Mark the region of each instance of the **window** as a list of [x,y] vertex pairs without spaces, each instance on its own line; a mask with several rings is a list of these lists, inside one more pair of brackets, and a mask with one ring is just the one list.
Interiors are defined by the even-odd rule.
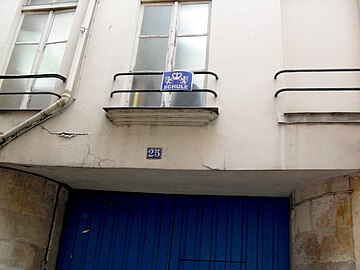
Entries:
[[[75,11],[77,4],[77,0],[30,0],[23,8],[22,22],[13,46],[5,74],[27,74],[50,73],[58,73],[66,47]],[[21,79],[17,80],[4,80],[1,87],[1,91],[11,92],[54,91],[56,81],[53,79]],[[27,95],[18,95],[14,96],[1,96],[0,101],[0,108],[19,108],[23,109],[30,108],[34,108],[39,109],[49,105],[51,97],[44,95],[37,96]]]
[[[192,70],[202,70],[206,68],[207,44],[209,28],[209,3],[205,2],[197,3],[183,3],[176,2],[168,4],[161,4],[143,5],[143,11],[142,22],[139,31],[136,60],[134,64],[133,71]],[[179,93],[133,93],[130,95],[129,106],[133,107],[142,106],[156,107],[163,106],[182,107],[187,106],[196,107],[203,106],[205,97],[203,93],[193,93],[189,92]],[[147,90],[160,88],[161,80],[161,76],[134,76],[132,84],[132,89],[138,89]],[[193,88],[203,88],[204,84],[204,77],[200,76],[195,76],[194,81]]]

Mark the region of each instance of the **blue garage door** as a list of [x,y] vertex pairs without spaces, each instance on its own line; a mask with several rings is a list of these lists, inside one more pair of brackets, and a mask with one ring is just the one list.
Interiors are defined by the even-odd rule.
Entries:
[[288,198],[248,198],[201,196],[186,196],[76,191],[71,193],[58,258],[57,269],[62,270],[114,269],[135,270],[263,270],[289,270],[289,217]]

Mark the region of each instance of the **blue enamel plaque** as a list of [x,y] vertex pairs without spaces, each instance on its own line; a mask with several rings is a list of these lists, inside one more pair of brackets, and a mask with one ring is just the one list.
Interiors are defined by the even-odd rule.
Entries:
[[192,72],[186,71],[169,71],[163,73],[162,81],[161,90],[165,90],[184,91],[192,91],[193,74]]

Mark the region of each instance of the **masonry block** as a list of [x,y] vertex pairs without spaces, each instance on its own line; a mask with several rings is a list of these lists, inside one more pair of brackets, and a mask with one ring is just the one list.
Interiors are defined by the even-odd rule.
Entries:
[[322,180],[315,181],[311,183],[306,186],[298,188],[293,192],[294,204],[298,204],[300,202],[326,194],[331,193],[350,190],[350,182],[348,176],[341,176],[343,177],[338,177]]
[[350,189],[350,182],[348,177],[339,177],[313,183],[307,186],[299,188],[293,192],[294,199],[293,203],[292,242],[293,270],[299,270],[334,269],[338,270],[342,269],[346,270],[355,269],[355,260],[353,236],[352,203],[352,197]]
[[[47,269],[54,269],[61,230],[65,206],[67,199],[67,190],[61,187],[56,183],[44,178],[20,172],[4,169],[0,169],[0,270],[5,269],[27,270],[40,269],[41,263],[45,258],[46,250],[49,249],[47,260],[53,260]],[[54,220],[54,210],[56,215]],[[57,196],[59,190],[59,196]]]

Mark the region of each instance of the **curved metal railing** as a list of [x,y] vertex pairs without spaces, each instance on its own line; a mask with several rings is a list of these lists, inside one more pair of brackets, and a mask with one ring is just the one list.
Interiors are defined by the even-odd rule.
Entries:
[[[12,75],[0,75],[0,80],[4,80],[25,79],[29,79],[33,78],[38,79],[49,78],[58,79],[62,81],[62,82],[66,82],[66,78],[62,75],[53,73],[48,73],[44,74],[32,74]],[[0,96],[9,95],[52,95],[58,97],[60,100],[61,96],[57,93],[49,91],[34,92],[24,91],[18,91],[14,92],[6,91],[0,91]]]
[[[206,89],[194,89],[190,91],[169,90],[151,89],[146,90],[140,89],[120,89],[114,90],[111,92],[110,97],[113,97],[114,94],[123,93],[157,93],[172,92],[183,93],[190,92],[188,93],[199,92],[204,92],[213,94],[216,98],[218,96],[215,90],[204,88]],[[112,77],[115,81],[117,77],[122,76],[145,76],[152,76],[163,75],[164,71],[131,71],[129,72],[125,72],[117,73]],[[218,75],[214,72],[210,71],[201,70],[199,71],[190,71],[192,72],[196,75],[210,75],[214,76],[217,81],[219,79]]]
[[48,74],[34,74],[16,75],[0,75],[0,79],[21,79],[38,78],[53,78],[58,79],[64,82],[66,82],[66,77],[63,76],[59,74],[50,73]]
[[[120,76],[139,75],[151,76],[154,75],[163,75],[164,72],[162,71],[129,71],[131,72],[126,72],[116,73],[113,77],[114,80],[116,80],[116,78]],[[214,76],[217,81],[219,79],[218,75],[214,72],[210,71],[201,70],[199,71],[191,71],[196,75],[200,75],[198,74],[205,75],[210,75]]]
[[[337,92],[348,91],[360,91],[360,87],[313,87],[305,88],[297,87],[295,88],[282,88],[277,90],[274,95],[276,98],[280,93],[287,92],[332,92],[330,91],[334,92],[339,91]],[[275,73],[274,77],[275,81],[279,75],[286,73],[313,73],[334,72],[360,72],[360,68],[333,68],[327,69],[323,68],[325,69],[287,69],[281,70]]]
[[278,76],[285,73],[308,73],[327,72],[360,72],[360,68],[337,68],[323,69],[319,68],[321,69],[287,69],[281,70],[275,73],[274,78],[275,79],[277,79]]
[[360,88],[358,87],[338,87],[334,88],[330,87],[322,87],[320,88],[283,88],[276,91],[274,96],[277,97],[280,93],[285,92],[326,92],[330,91],[334,92],[339,91],[337,92],[348,91],[360,91]]
[[184,93],[203,92],[207,92],[212,94],[216,97],[217,97],[217,93],[214,90],[210,89],[194,89],[190,91],[169,90],[158,90],[154,89],[148,90],[140,90],[136,89],[132,90],[124,89],[120,89],[122,90],[115,90],[111,92],[110,96],[113,97],[114,94],[121,93],[135,93],[133,92],[142,93],[156,93],[171,92]]
[[61,95],[60,95],[56,93],[47,91],[41,92],[28,92],[22,91],[24,92],[0,92],[0,96],[5,95],[49,95],[58,96],[56,97],[61,98]]

